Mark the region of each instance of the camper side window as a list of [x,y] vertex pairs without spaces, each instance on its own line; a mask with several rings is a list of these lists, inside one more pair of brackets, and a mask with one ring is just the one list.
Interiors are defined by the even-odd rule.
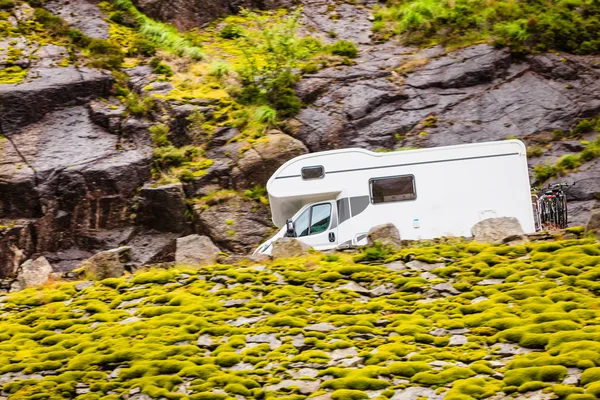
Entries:
[[316,179],[323,178],[325,174],[323,166],[312,166],[308,167],[303,167],[301,170],[302,178],[306,180],[307,179]]
[[414,175],[403,175],[403,176],[376,178],[370,180],[371,201],[376,204],[379,203],[412,200],[416,199],[416,193]]

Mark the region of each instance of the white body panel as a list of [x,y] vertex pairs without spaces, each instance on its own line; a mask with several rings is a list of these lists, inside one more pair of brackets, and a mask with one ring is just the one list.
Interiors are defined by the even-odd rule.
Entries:
[[[326,241],[315,243],[315,239],[308,236],[297,238],[318,249],[328,249],[344,244],[362,244],[365,240],[362,236],[373,226],[391,222],[398,228],[403,239],[427,239],[444,236],[471,236],[471,229],[478,221],[493,217],[516,217],[527,234],[535,231],[525,147],[523,143],[517,140],[482,143],[385,153],[376,153],[361,149],[345,149],[308,154],[292,159],[279,168],[267,184],[273,220],[276,226],[284,228],[267,243],[285,235],[285,223],[288,218],[296,219],[308,206],[320,202],[350,198],[364,205],[364,200],[369,200],[365,210],[338,224],[335,243]],[[417,199],[373,204],[371,197],[369,180],[400,175],[413,175]],[[324,166],[325,174],[323,178],[306,180],[301,177],[301,169],[306,166]],[[334,205],[331,227],[337,222],[337,209]],[[265,251],[262,245],[258,250]]]

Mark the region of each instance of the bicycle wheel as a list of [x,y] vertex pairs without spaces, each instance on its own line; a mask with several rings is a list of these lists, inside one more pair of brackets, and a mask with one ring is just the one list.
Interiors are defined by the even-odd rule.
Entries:
[[564,228],[567,228],[568,226],[568,213],[567,200],[566,195],[563,195],[562,202],[563,200],[563,204],[564,222]]

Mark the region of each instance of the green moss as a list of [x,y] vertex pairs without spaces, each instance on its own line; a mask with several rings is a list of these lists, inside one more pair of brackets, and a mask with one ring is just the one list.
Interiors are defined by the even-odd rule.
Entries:
[[332,400],[360,400],[367,399],[370,397],[365,393],[361,391],[357,390],[340,389],[335,391],[331,395]]
[[508,386],[520,386],[531,381],[548,382],[558,381],[563,379],[567,372],[567,368],[563,366],[541,366],[537,367],[521,368],[513,370],[507,371],[504,376],[504,383]]

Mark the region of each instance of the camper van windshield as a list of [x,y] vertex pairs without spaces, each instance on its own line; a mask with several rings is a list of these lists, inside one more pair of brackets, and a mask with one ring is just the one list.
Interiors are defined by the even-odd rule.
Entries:
[[329,225],[331,214],[331,204],[327,203],[314,205],[304,211],[296,220],[294,224],[297,238],[298,237],[317,234],[326,231]]

